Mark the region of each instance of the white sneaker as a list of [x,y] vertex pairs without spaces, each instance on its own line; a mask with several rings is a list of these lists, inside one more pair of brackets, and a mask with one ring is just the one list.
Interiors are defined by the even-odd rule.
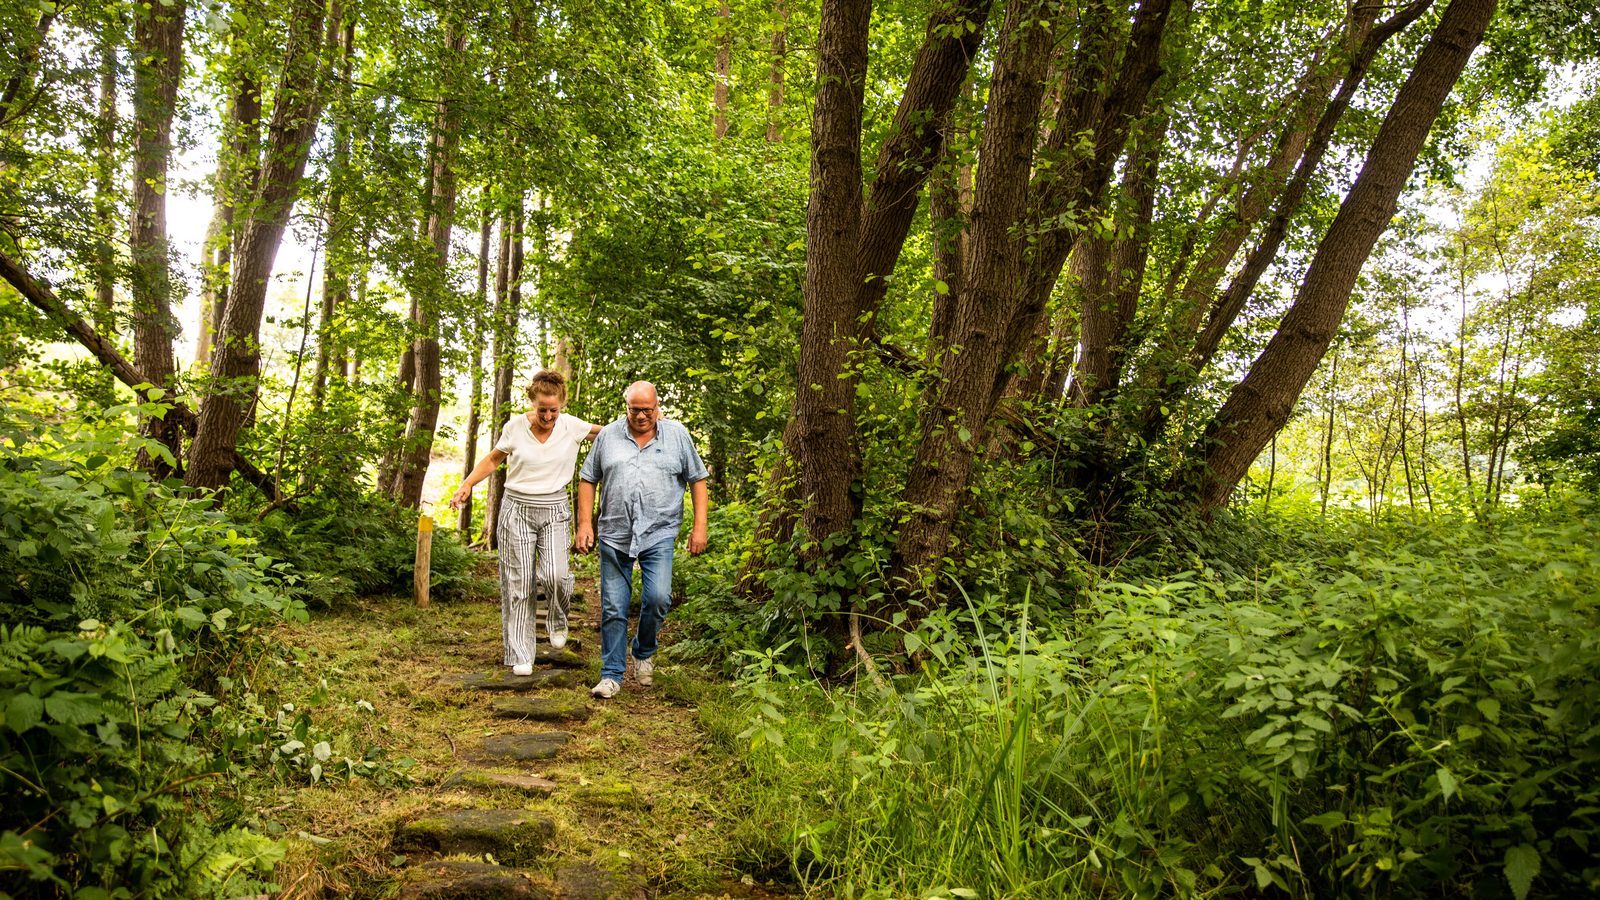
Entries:
[[534,668],[532,663],[526,664],[519,664],[512,666],[512,674],[515,676],[531,676]]
[[653,680],[654,658],[649,659],[641,659],[635,661],[635,673],[638,684],[642,687],[651,687]]
[[564,627],[558,630],[551,630],[548,634],[548,642],[552,649],[560,649],[564,647],[567,642],[568,636],[567,629]]
[[610,699],[620,692],[621,686],[619,682],[610,678],[602,678],[599,683],[592,688],[590,692],[592,696],[601,699]]

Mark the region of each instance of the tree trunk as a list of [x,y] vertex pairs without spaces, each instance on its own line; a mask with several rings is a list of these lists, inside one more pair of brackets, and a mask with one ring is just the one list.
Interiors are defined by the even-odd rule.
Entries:
[[94,200],[96,227],[95,260],[95,297],[94,320],[96,329],[103,335],[112,336],[116,334],[115,304],[116,252],[112,237],[116,230],[117,198],[114,186],[117,156],[116,136],[118,124],[117,100],[118,84],[117,41],[108,22],[99,37],[98,48],[100,79],[95,136],[96,157],[95,161]]
[[861,461],[854,420],[854,380],[840,377],[850,366],[849,355],[859,344],[857,295],[861,280],[855,260],[862,234],[861,149],[862,102],[867,61],[870,0],[823,0],[815,103],[814,107],[803,312],[795,407],[795,441],[790,454],[800,460],[799,486],[804,502],[804,522],[817,541],[849,528],[858,513]]
[[14,55],[11,62],[11,72],[0,92],[0,128],[8,128],[24,115],[31,103],[22,103],[22,92],[33,79],[43,46],[58,16],[59,4],[49,4],[43,8],[32,34],[25,40],[18,40],[14,46]]
[[966,283],[949,310],[950,332],[943,345],[958,351],[941,355],[939,386],[924,407],[919,430],[922,436],[909,471],[905,499],[910,515],[901,528],[893,573],[915,584],[925,584],[947,549],[959,492],[963,491],[989,411],[986,401],[1000,365],[1007,314],[1015,308],[1029,260],[1028,238],[1017,228],[1028,208],[1030,175],[1051,41],[1049,32],[1037,22],[1043,11],[1033,3],[1011,3],[1000,31],[988,111],[980,147],[965,266]]
[[[500,254],[497,270],[494,348],[495,374],[491,411],[491,444],[497,443],[504,424],[510,415],[512,384],[519,361],[517,347],[521,293],[520,285],[523,254],[524,198],[519,194],[512,209],[502,214]],[[490,548],[498,548],[497,519],[504,492],[504,469],[498,467],[491,475],[486,495],[485,542]]]
[[285,60],[275,99],[254,200],[239,234],[227,304],[211,366],[214,384],[200,407],[187,482],[193,488],[220,489],[235,466],[238,436],[260,384],[259,330],[273,263],[299,189],[322,104],[323,59],[338,34],[339,7],[325,18],[325,7],[316,0],[296,0],[292,6]]
[[[151,4],[134,6],[134,133],[129,247],[135,365],[150,382],[171,394],[176,392],[176,370],[173,343],[177,329],[170,302],[173,289],[169,261],[166,209],[169,163],[172,151],[171,130],[183,67],[184,0],[173,0],[171,5]],[[173,465],[141,452],[139,463],[159,479],[182,467],[181,430],[166,417],[143,420],[140,432],[164,444],[172,454]]]
[[[477,290],[471,316],[471,336],[469,342],[471,357],[469,413],[465,437],[463,477],[470,474],[477,462],[477,440],[480,427],[484,374],[483,347],[488,289],[488,268],[493,231],[493,218],[486,201],[482,216],[477,271]],[[470,493],[460,512],[457,526],[464,537],[471,534],[473,500]]]
[[215,335],[221,327],[227,301],[236,234],[235,229],[238,207],[247,205],[255,190],[254,180],[260,171],[262,101],[261,88],[247,61],[235,57],[234,64],[239,68],[232,86],[228,116],[223,127],[223,139],[215,178],[213,215],[203,247],[201,309],[197,332],[196,367],[208,367],[215,348]]
[[[454,158],[459,139],[459,108],[448,96],[439,102],[435,124],[432,159],[433,187],[428,224],[428,234],[437,270],[427,281],[429,290],[419,299],[415,358],[417,370],[416,400],[407,426],[402,463],[395,485],[394,497],[405,508],[419,507],[441,404],[442,374],[440,351],[440,320],[447,305],[450,235],[454,221],[456,185]],[[453,24],[446,31],[447,69],[457,65],[465,47],[466,35]]]
[[[889,135],[878,154],[871,196],[861,197],[861,124],[870,4],[851,1],[825,6],[812,137],[811,201],[808,208],[805,295],[794,421],[785,431],[785,448],[796,464],[804,523],[818,541],[849,527],[859,511],[860,452],[856,442],[854,405],[857,380],[849,356],[861,344],[863,319],[870,331],[918,207],[921,188],[941,153],[947,120],[961,91],[984,30],[990,0],[965,0],[932,13]],[[789,527],[769,516],[779,532]]]
[[1353,285],[1375,242],[1387,226],[1428,133],[1494,13],[1497,0],[1452,0],[1401,88],[1367,155],[1367,160],[1318,249],[1295,300],[1269,344],[1207,428],[1205,437],[1196,450],[1206,463],[1197,500],[1201,509],[1209,512],[1224,504],[1251,462],[1287,420],[1296,400],[1331,342],[1346,309]]
[[[990,88],[989,110],[982,137],[968,240],[965,290],[952,303],[949,334],[939,343],[959,351],[942,355],[939,375],[923,404],[920,435],[902,498],[909,512],[897,539],[890,576],[910,586],[929,585],[948,549],[960,500],[970,482],[977,449],[998,401],[1011,379],[1005,366],[1020,355],[1032,339],[1078,230],[1070,225],[1077,212],[1097,206],[1131,128],[1160,72],[1160,48],[1171,8],[1170,0],[1145,0],[1128,31],[1115,25],[1122,12],[1104,3],[1083,14],[1075,82],[1062,103],[1043,151],[1053,163],[1030,185],[1052,39],[1041,23],[1042,9],[1026,3],[1009,6]],[[1079,152],[1077,137],[1087,132],[1093,136],[1087,153]],[[1120,57],[1120,69],[1107,64]]]
[[784,98],[785,65],[787,53],[787,25],[790,13],[785,0],[774,0],[773,11],[775,21],[770,45],[771,55],[769,69],[769,83],[767,113],[766,140],[770,143],[781,141],[781,115]]
[[338,339],[337,317],[350,299],[351,231],[354,223],[347,220],[344,208],[345,182],[350,176],[350,154],[353,140],[350,103],[355,33],[355,22],[346,22],[342,33],[340,71],[335,83],[333,107],[334,129],[332,158],[328,173],[329,193],[326,214],[328,229],[323,289],[321,300],[317,354],[313,378],[313,407],[320,409],[325,395],[330,364],[343,355],[335,350]]

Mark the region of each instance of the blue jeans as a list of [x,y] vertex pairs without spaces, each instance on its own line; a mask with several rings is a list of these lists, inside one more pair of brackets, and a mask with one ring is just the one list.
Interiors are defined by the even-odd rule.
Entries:
[[640,552],[637,557],[632,557],[602,541],[598,542],[600,562],[602,680],[608,678],[622,682],[627,660],[628,621],[632,599],[632,572],[636,562],[640,568],[642,582],[639,623],[632,645],[632,655],[637,661],[655,656],[659,628],[671,605],[671,578],[675,539],[670,538]]

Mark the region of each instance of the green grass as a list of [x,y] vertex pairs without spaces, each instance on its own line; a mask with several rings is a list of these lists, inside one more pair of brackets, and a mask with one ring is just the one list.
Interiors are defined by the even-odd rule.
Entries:
[[924,625],[916,643],[932,649],[922,672],[897,678],[892,688],[827,689],[786,669],[775,654],[750,653],[736,704],[701,707],[707,731],[745,764],[746,819],[734,844],[747,865],[788,865],[802,885],[842,897],[1196,896],[1260,890],[1339,895],[1458,893],[1516,896],[1587,893],[1600,887],[1595,810],[1600,803],[1600,557],[1594,520],[1581,510],[1568,516],[1482,528],[1458,521],[1351,530],[1321,540],[1328,552],[1281,559],[1226,575],[1207,569],[1100,582],[1070,609],[1051,610],[1049,634],[1031,628],[1027,597],[1017,598],[1005,632],[978,633],[976,609]]

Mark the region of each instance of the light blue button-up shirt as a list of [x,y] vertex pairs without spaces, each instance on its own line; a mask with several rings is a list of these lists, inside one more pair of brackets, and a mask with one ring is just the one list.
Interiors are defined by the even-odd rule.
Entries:
[[629,432],[625,415],[601,429],[579,473],[582,481],[599,485],[600,508],[597,538],[629,556],[635,556],[659,542],[675,539],[681,527],[684,491],[689,485],[707,478],[708,473],[685,426],[670,420],[657,420],[655,437],[641,449]]

